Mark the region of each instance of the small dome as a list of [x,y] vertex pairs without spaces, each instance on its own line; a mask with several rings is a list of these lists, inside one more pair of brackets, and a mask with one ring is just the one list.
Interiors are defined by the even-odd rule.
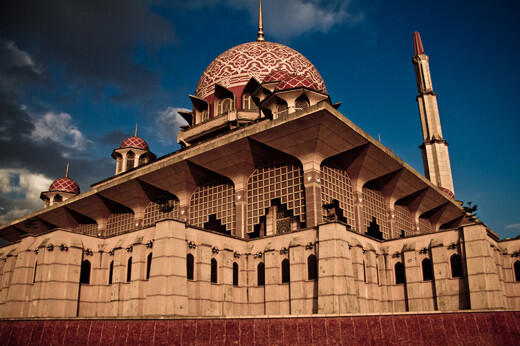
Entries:
[[277,86],[276,90],[283,90],[302,87],[306,87],[311,89],[320,91],[319,86],[314,82],[305,76],[297,75],[287,75],[287,77],[280,82]]
[[120,147],[121,149],[126,148],[134,148],[149,151],[149,148],[147,142],[141,138],[136,136],[133,136],[126,139],[122,142]]
[[203,73],[196,88],[196,96],[205,99],[214,93],[215,84],[219,84],[228,89],[236,87],[244,87],[252,77],[261,82],[270,72],[282,70],[292,74],[302,75],[318,86],[316,89],[326,91],[325,84],[321,76],[313,64],[300,53],[284,45],[263,41],[255,41],[236,46],[226,51],[217,57],[206,69]]
[[78,194],[80,193],[80,189],[78,184],[72,179],[68,177],[63,177],[56,180],[50,185],[49,190],[49,191],[53,192],[54,191],[65,192],[69,193]]

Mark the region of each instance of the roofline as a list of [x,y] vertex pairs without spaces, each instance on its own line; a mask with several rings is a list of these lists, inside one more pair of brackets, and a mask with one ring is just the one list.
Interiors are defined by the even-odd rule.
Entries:
[[[132,179],[137,179],[142,176],[196,156],[210,149],[214,149],[253,135],[311,115],[320,111],[326,111],[337,119],[356,132],[370,143],[385,153],[414,175],[429,187],[443,196],[458,209],[465,212],[463,207],[455,200],[451,198],[442,190],[404,161],[388,148],[367,133],[327,102],[324,100],[315,105],[294,113],[289,114],[286,116],[268,121],[260,121],[215,138],[191,146],[166,155],[152,162],[121,174],[108,178],[103,181],[92,185],[90,190],[70,198],[60,204],[44,208],[0,226],[0,231],[8,227],[14,226],[22,222],[58,208],[64,207],[81,199],[94,195]],[[216,141],[220,142],[215,146]]]

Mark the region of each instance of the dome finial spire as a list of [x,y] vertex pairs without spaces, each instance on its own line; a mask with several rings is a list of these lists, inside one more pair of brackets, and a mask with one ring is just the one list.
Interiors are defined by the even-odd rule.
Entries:
[[258,27],[258,34],[256,42],[257,41],[265,41],[263,27],[262,5],[262,0],[259,0],[259,8]]
[[138,124],[136,123],[135,131],[134,136],[137,137],[138,135]]
[[70,162],[67,162],[66,171],[65,177],[69,177],[69,166]]

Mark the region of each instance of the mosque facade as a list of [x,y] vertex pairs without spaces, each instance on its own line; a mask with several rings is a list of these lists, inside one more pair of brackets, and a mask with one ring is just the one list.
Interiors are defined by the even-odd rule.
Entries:
[[137,132],[113,151],[115,175],[93,185],[83,194],[68,173],[40,195],[45,208],[0,227],[0,236],[12,242],[0,249],[0,318],[144,317],[217,317],[453,311],[468,310],[520,310],[520,239],[500,240],[498,235],[456,201],[447,143],[444,139],[427,56],[418,33],[414,33],[414,64],[418,90],[417,99],[423,134],[422,151],[425,175],[419,173],[337,110],[341,103],[333,103],[318,69],[300,53],[284,45],[265,41],[261,19],[257,40],[231,48],[217,57],[204,71],[191,98],[192,111],[180,113],[188,123],[177,135],[181,149],[158,159]]

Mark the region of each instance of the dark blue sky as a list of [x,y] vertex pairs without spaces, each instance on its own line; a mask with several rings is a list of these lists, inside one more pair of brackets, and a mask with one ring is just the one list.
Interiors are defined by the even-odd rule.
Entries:
[[[112,150],[139,123],[140,133],[158,156],[177,150],[175,108],[192,108],[187,95],[193,92],[203,70],[220,53],[238,44],[255,40],[257,0],[134,1],[122,3],[115,1],[52,1],[42,2],[3,0],[0,10],[0,140],[3,149],[0,155],[0,221],[4,222],[40,207],[39,189],[53,179],[62,175],[67,161],[71,161],[71,174],[86,192],[91,183],[113,174],[114,164],[109,156]],[[302,53],[315,65],[323,77],[334,102],[343,102],[340,111],[375,138],[380,134],[383,143],[419,171],[423,172],[419,145],[421,141],[420,123],[415,97],[417,93],[412,62],[414,30],[420,31],[430,62],[434,88],[437,93],[444,135],[449,144],[456,198],[478,204],[478,216],[504,238],[520,234],[520,189],[518,179],[520,160],[517,152],[520,100],[519,94],[520,26],[517,19],[520,9],[517,1],[346,1],[264,0],[265,33],[268,40],[286,44]]]

